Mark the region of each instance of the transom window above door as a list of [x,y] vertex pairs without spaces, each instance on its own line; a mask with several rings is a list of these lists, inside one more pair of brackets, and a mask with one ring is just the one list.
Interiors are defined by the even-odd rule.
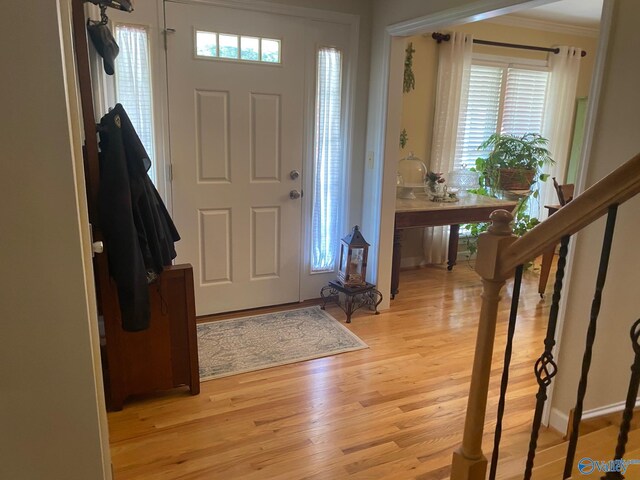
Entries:
[[223,33],[196,30],[195,35],[195,55],[199,58],[217,59],[248,62],[254,62],[272,64],[281,64],[281,41],[278,39]]

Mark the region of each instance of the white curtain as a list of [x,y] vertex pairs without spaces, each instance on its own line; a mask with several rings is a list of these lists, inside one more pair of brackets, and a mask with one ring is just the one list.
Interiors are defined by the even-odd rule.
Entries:
[[313,181],[311,267],[311,272],[322,272],[333,271],[336,265],[340,242],[340,220],[343,207],[341,203],[343,196],[342,188],[343,184],[344,161],[341,123],[342,51],[332,47],[323,47],[318,50],[317,59],[317,71]]
[[[156,159],[154,147],[152,92],[149,53],[148,33],[145,27],[132,25],[116,25],[115,30],[115,35],[120,51],[115,64],[115,76],[116,100],[123,105],[139,137],[152,161]],[[147,173],[155,184],[155,168],[153,165]]]
[[556,164],[545,168],[545,172],[550,174],[549,180],[540,184],[540,210],[539,219],[546,218],[544,205],[557,204],[558,200],[551,178],[556,177],[559,184],[563,184],[565,180],[575,108],[577,84],[579,73],[582,50],[575,47],[561,46],[558,54],[549,54],[550,77],[549,81],[542,135],[549,139],[549,149]]
[[[451,32],[451,40],[439,44],[439,54],[436,99],[433,127],[433,137],[429,170],[446,174],[452,170],[456,153],[459,119],[464,112],[467,102],[469,79],[471,67],[473,40],[472,36],[456,32]],[[449,232],[448,227],[430,227],[424,229],[423,242],[424,256],[427,263],[441,264],[446,261]]]

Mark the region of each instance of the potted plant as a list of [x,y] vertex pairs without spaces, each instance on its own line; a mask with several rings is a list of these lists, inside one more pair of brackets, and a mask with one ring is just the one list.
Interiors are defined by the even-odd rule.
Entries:
[[[469,192],[477,194],[496,197],[498,192],[506,190],[525,190],[531,192],[521,198],[514,213],[513,230],[515,235],[521,236],[540,223],[539,219],[528,213],[527,205],[530,197],[537,199],[539,195],[538,182],[547,180],[549,175],[542,172],[543,167],[554,163],[547,148],[548,140],[537,133],[528,133],[520,137],[504,134],[493,134],[477,149],[491,152],[485,157],[479,157],[476,161],[476,167],[471,169],[479,173],[479,188]],[[489,223],[478,223],[463,226],[470,234],[465,238],[470,259],[477,251],[477,244],[478,236],[489,228]]]
[[480,172],[481,185],[492,190],[529,190],[538,179],[543,181],[547,180],[548,175],[541,172],[543,167],[554,163],[547,148],[549,140],[536,133],[528,133],[522,136],[516,136],[505,134],[498,133],[491,135],[478,149],[489,152],[486,157],[479,157],[476,161],[476,171]]

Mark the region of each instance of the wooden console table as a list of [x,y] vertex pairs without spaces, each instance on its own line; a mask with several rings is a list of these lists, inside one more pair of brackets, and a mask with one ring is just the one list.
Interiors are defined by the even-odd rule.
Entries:
[[426,196],[419,196],[414,200],[396,199],[396,204],[391,289],[392,300],[398,292],[401,260],[402,231],[407,228],[413,228],[450,225],[450,233],[448,253],[448,269],[452,270],[456,262],[458,247],[460,224],[482,222],[489,221],[489,216],[494,210],[501,209],[513,211],[517,204],[517,200],[504,200],[472,194],[467,194],[454,203],[432,202]]

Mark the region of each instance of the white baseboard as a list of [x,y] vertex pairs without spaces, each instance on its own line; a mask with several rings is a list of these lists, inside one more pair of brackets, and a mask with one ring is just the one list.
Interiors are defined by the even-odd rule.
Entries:
[[[589,410],[583,412],[582,419],[586,420],[600,417],[614,413],[622,412],[625,407],[625,401]],[[640,399],[636,399],[635,408],[640,407]]]
[[568,415],[555,408],[552,408],[550,413],[549,422],[549,427],[550,427],[564,435],[567,431],[568,422],[569,420]]
[[401,269],[405,268],[409,268],[421,266],[426,265],[426,264],[425,260],[423,256],[415,256],[413,257],[403,257],[401,260]]
[[[587,420],[602,417],[611,414],[622,412],[625,406],[625,402],[623,401],[617,403],[583,411],[582,420]],[[567,430],[569,418],[568,414],[566,414],[555,408],[552,407],[549,420],[549,426],[564,434]],[[635,408],[640,407],[640,399],[636,400]]]
[[[402,257],[401,262],[401,269],[408,268],[423,266],[427,265],[424,256],[420,255],[418,256],[406,257]],[[457,264],[460,265],[468,263],[470,261],[475,263],[475,257],[469,260],[469,256],[468,251],[465,244],[460,243],[456,259]]]

